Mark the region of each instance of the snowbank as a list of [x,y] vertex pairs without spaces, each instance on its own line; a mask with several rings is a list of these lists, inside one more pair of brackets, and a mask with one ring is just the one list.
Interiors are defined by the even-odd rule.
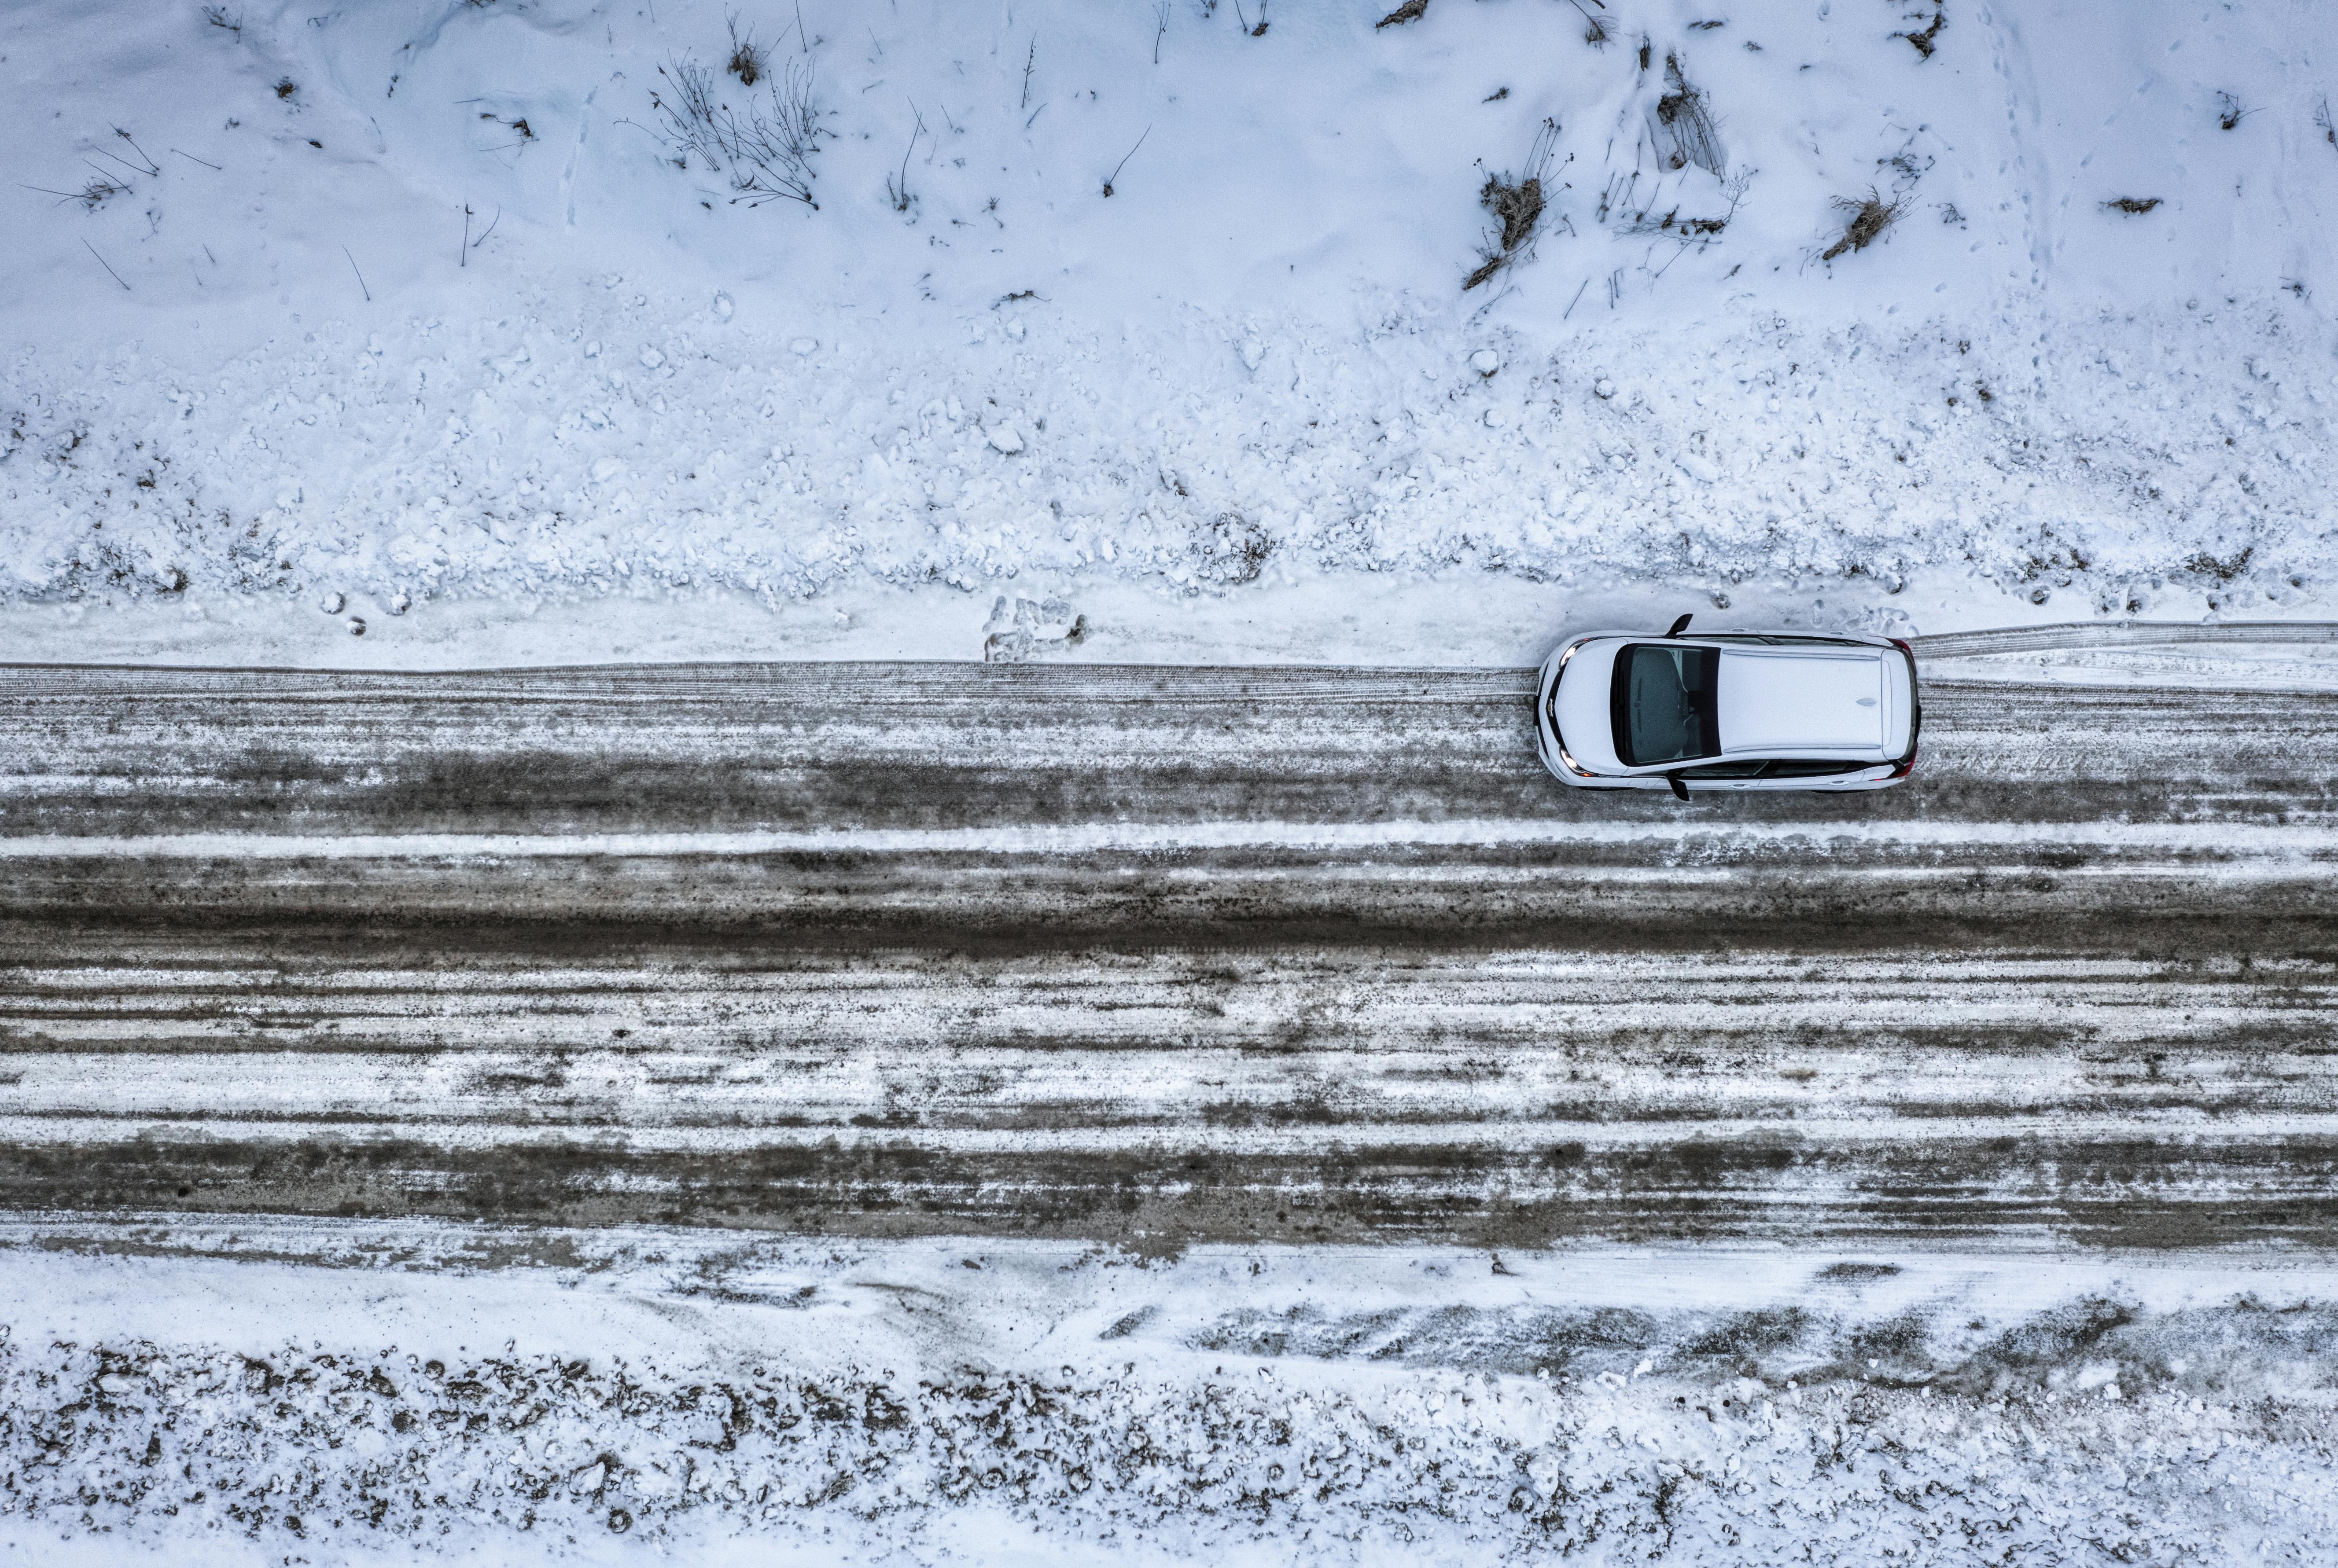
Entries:
[[232,1239],[154,1230],[149,1257],[70,1257],[59,1230],[14,1230],[0,1372],[0,1538],[27,1556],[97,1540],[232,1562],[316,1553],[595,1557],[645,1538],[696,1561],[860,1558],[1176,1562],[1642,1561],[1965,1562],[2221,1560],[2263,1546],[2272,1560],[2321,1560],[2331,1520],[2332,1277],[2231,1258],[2176,1264],[1925,1256],[1846,1259],[1720,1252],[1504,1257],[1417,1250],[1206,1251],[1173,1262],[1057,1246],[928,1243],[817,1248],[691,1234],[562,1235],[260,1226]]
[[[0,113],[34,191],[13,190],[10,283],[0,303],[0,593],[17,604],[259,602],[304,625],[341,594],[387,617],[450,603],[700,599],[857,612],[906,593],[973,646],[995,595],[1120,600],[1097,629],[1168,633],[1187,604],[1270,596],[1293,644],[1336,636],[1341,615],[1455,581],[1523,585],[1559,615],[1577,594],[1811,608],[1871,623],[1972,624],[2050,599],[2056,614],[2329,609],[2338,540],[2327,491],[2334,377],[2324,234],[2338,213],[2338,146],[2323,129],[2321,22],[2310,5],[2038,6],[1913,11],[1859,0],[1743,19],[1617,0],[1596,44],[1574,6],[1438,0],[1416,21],[1375,29],[1379,7],[1310,5],[1260,17],[1225,5],[836,7],[741,13],[771,73],[752,92],[720,68],[732,45],[720,6],[444,1],[330,10],[107,5],[15,13],[0,40]],[[807,81],[818,126],[807,204],[740,201],[729,172],[673,151],[657,109],[694,59],[738,114]],[[1539,230],[1482,289],[1460,287],[1498,238],[1479,193],[1489,173],[1521,180],[1550,121]],[[1873,196],[1897,217],[1871,245],[1842,250],[1852,202]],[[18,611],[15,646],[74,648],[77,628]],[[804,632],[778,613],[736,634],[784,652]]]

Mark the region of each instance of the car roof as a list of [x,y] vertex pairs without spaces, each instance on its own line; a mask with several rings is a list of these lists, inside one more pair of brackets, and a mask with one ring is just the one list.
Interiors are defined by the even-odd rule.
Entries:
[[1722,645],[1716,692],[1721,746],[1724,755],[1808,750],[1877,753],[1882,749],[1888,701],[1880,649],[1859,645],[1806,646]]

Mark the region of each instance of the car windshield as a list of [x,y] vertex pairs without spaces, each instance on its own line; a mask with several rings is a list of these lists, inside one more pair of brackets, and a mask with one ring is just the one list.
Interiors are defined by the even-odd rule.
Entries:
[[1720,658],[1718,650],[1645,644],[1627,646],[1617,658],[1610,697],[1617,755],[1627,766],[1639,767],[1713,756],[1720,750],[1714,700]]

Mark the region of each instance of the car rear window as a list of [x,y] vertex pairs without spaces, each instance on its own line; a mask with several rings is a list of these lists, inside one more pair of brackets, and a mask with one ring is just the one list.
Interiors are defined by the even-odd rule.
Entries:
[[1720,749],[1714,698],[1720,662],[1718,650],[1637,643],[1625,648],[1616,660],[1611,691],[1611,709],[1617,755],[1626,766],[1640,767],[1714,756]]

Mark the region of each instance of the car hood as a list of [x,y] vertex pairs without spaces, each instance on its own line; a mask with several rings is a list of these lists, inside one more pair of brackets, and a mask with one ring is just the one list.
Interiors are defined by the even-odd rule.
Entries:
[[1562,747],[1583,767],[1598,773],[1613,774],[1626,770],[1615,751],[1609,694],[1615,660],[1623,640],[1603,639],[1585,643],[1566,662],[1553,701],[1553,716]]
[[1894,715],[1888,711],[1893,698],[1881,650],[1847,648],[1838,654],[1725,649],[1721,657],[1717,693],[1723,753],[1777,753],[1804,750],[1881,754]]

